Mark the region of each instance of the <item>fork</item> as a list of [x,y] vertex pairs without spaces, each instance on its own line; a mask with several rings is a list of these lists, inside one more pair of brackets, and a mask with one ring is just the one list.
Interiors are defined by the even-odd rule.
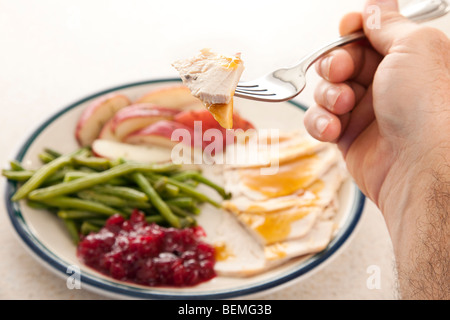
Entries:
[[[336,48],[365,38],[364,31],[359,31],[354,33],[341,37],[327,44],[321,48],[306,56],[296,65],[292,67],[279,69],[272,72],[255,80],[238,83],[235,92],[236,97],[268,102],[279,102],[289,100],[293,98],[303,91],[306,85],[306,74],[309,68],[321,57]],[[406,7],[400,12],[407,18],[416,22],[422,22],[431,20],[442,16],[449,12],[450,7],[446,0],[426,0]]]

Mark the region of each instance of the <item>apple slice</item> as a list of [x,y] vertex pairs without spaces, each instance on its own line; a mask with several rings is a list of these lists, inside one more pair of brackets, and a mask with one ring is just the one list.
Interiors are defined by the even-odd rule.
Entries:
[[94,140],[98,137],[105,123],[115,115],[117,111],[131,104],[131,101],[124,94],[112,93],[99,97],[90,103],[83,112],[78,121],[76,126],[75,135],[77,141],[80,146],[90,146]]
[[168,148],[172,148],[180,142],[176,140],[172,140],[172,134],[177,130],[181,130],[177,133],[184,137],[190,141],[186,141],[183,137],[183,142],[188,143],[186,144],[191,145],[193,138],[193,131],[189,128],[177,122],[164,120],[161,120],[140,130],[134,132],[127,136],[123,141],[127,143],[140,145],[153,146],[162,146]]
[[144,95],[137,100],[136,103],[152,103],[164,107],[177,109],[182,110],[202,109],[204,106],[202,102],[197,98],[193,96],[188,88],[183,85],[173,85],[171,86],[165,87],[153,90]]
[[251,129],[255,129],[255,126],[249,121],[242,117],[236,112],[233,115],[233,123],[234,129],[241,129],[245,131]]
[[116,113],[112,120],[111,126],[111,130],[117,140],[121,141],[130,134],[161,120],[171,120],[180,111],[175,109],[160,107],[156,105],[148,103],[141,103],[139,104],[134,104],[122,109]]
[[[220,131],[222,135],[223,142],[222,146],[224,150],[228,144],[234,143],[235,139],[234,138],[236,129],[241,129],[245,131],[249,129],[254,129],[253,124],[241,117],[236,113],[233,114],[233,120],[234,124],[233,129],[226,129],[221,126],[215,119],[213,115],[206,109],[200,110],[189,110],[178,113],[174,118],[174,121],[184,125],[192,130],[196,129],[195,128],[195,122],[201,122],[202,137],[208,129],[215,129]],[[203,143],[203,148],[208,144],[205,140]]]
[[96,139],[92,144],[92,148],[93,152],[96,156],[113,160],[122,158],[129,161],[133,161],[145,163],[154,163],[167,162],[171,161],[171,154],[170,149],[159,146],[154,146],[150,147],[144,146],[133,145],[125,143],[103,139]]
[[114,141],[119,141],[112,129],[112,127],[113,119],[109,119],[104,125],[99,134],[98,139],[102,139]]
[[[194,128],[194,121],[202,121],[202,131],[204,132],[209,129],[218,129],[225,133],[226,129],[219,125],[210,112],[205,109],[200,110],[189,110],[178,113],[174,118],[174,121],[178,122],[192,129]],[[241,129],[243,130],[254,129],[253,124],[241,117],[237,113],[233,113],[233,119],[234,125],[233,129]],[[231,129],[227,131],[232,131]]]
[[197,121],[201,122],[203,134],[207,129],[218,129],[223,132],[225,131],[217,122],[209,111],[205,109],[199,110],[189,110],[181,112],[174,117],[174,121],[184,125],[192,129],[193,131],[195,122]]

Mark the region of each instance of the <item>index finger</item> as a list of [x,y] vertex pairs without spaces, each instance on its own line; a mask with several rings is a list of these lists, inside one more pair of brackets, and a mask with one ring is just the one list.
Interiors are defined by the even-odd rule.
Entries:
[[345,15],[344,16],[341,20],[339,26],[339,31],[340,35],[347,35],[354,32],[362,29],[363,27],[363,18],[360,12],[352,12]]
[[[351,79],[365,87],[369,86],[373,80],[373,76],[382,58],[375,50],[368,46],[354,43],[341,48],[336,49],[331,52],[317,61],[316,66],[316,70],[319,75],[330,82],[335,83],[340,83]],[[363,29],[363,19],[361,13],[349,13],[342,18],[339,27],[339,32],[344,35]]]

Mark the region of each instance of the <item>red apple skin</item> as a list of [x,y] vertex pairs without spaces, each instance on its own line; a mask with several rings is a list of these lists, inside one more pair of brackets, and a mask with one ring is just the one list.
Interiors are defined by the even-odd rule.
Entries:
[[[174,121],[182,124],[194,131],[194,124],[196,121],[200,121],[202,125],[202,135],[209,129],[216,129],[222,133],[224,149],[227,143],[231,143],[234,141],[234,137],[233,130],[228,130],[220,126],[208,110],[205,109],[201,110],[190,110],[181,112],[174,117]],[[253,124],[239,116],[236,112],[233,116],[233,120],[234,124],[233,129],[241,129],[243,130],[254,129]]]
[[[174,121],[184,124],[185,126],[193,128],[195,121],[201,121],[203,130],[204,131],[211,128],[218,129],[223,131],[227,130],[220,126],[208,110],[205,109],[201,110],[189,110],[178,113],[174,118]],[[241,117],[236,113],[233,116],[233,122],[234,124],[233,129],[241,129],[246,130],[255,128],[253,124]]]
[[90,146],[100,133],[105,123],[115,115],[117,111],[131,104],[130,99],[125,95],[117,93],[110,93],[93,100],[85,109],[82,113],[77,123],[75,131],[75,138],[80,146]]
[[156,104],[160,106],[168,108],[172,108],[180,110],[186,110],[199,109],[204,108],[203,103],[197,98],[193,96],[188,88],[183,85],[171,85],[169,86],[155,89],[145,94],[135,101],[135,103],[151,103]]
[[244,130],[255,129],[255,126],[249,121],[242,117],[237,113],[234,113],[233,116],[233,129],[240,129]]
[[120,110],[112,119],[111,130],[118,140],[121,141],[132,132],[137,131],[149,125],[162,120],[172,120],[176,114],[180,112],[179,110],[169,108],[161,107],[160,106],[148,103],[140,103],[138,104],[134,104]]
[[[166,120],[161,120],[142,129],[134,132],[127,136],[123,141],[127,143],[135,144],[152,145],[160,145],[168,147],[172,147],[179,143],[179,141],[172,140],[172,134],[175,130],[180,129],[186,130],[183,133],[189,134],[189,140],[188,144],[193,146],[193,141],[194,135],[193,130],[177,122]],[[186,143],[188,141],[182,140]]]
[[199,120],[202,124],[202,130],[203,132],[211,128],[219,129],[222,128],[224,132],[224,129],[217,122],[208,110],[205,109],[201,110],[193,110],[185,111],[181,112],[174,117],[174,121],[182,124],[194,130],[194,122]]

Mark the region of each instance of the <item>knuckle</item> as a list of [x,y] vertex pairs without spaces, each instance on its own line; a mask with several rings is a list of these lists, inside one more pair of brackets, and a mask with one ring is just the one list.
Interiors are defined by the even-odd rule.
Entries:
[[412,38],[416,38],[420,40],[427,40],[430,42],[441,42],[445,43],[445,42],[449,43],[449,40],[445,34],[441,31],[435,28],[427,26],[423,26],[419,28],[418,28],[412,32]]
[[441,31],[435,28],[427,26],[422,26],[415,28],[406,34],[397,41],[406,45],[412,45],[420,47],[424,47],[424,45],[429,48],[433,48],[437,45],[438,47],[447,46],[447,49],[450,44],[449,40],[445,34]]
[[405,18],[402,16],[397,12],[393,11],[388,11],[390,12],[384,12],[381,17],[381,21],[382,25],[396,23],[403,20]]

